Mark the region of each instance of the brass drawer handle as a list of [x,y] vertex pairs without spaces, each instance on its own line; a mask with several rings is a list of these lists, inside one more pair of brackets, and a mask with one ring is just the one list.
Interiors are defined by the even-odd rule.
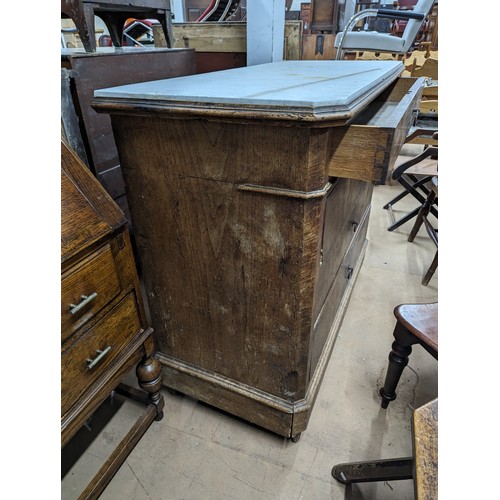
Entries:
[[97,294],[98,293],[94,292],[92,294],[88,296],[84,295],[81,296],[82,301],[79,303],[75,305],[76,304],[70,304],[69,306],[70,308],[69,313],[73,315],[75,314],[88,304],[94,299],[96,298]]
[[96,358],[94,359],[87,359],[87,366],[89,370],[90,370],[98,364],[111,350],[111,346],[107,346],[104,350],[96,350],[97,354],[98,354]]

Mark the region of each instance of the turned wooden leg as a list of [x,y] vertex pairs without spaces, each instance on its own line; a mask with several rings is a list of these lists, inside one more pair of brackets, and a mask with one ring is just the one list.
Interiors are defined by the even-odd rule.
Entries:
[[412,351],[411,345],[419,342],[408,330],[398,322],[395,327],[394,334],[395,340],[392,345],[392,350],[389,356],[389,362],[384,386],[380,390],[380,396],[382,397],[381,408],[386,409],[391,401],[396,400],[396,394],[395,390],[398,384],[403,371],[409,360],[409,356]]
[[137,366],[136,371],[139,384],[142,389],[148,393],[149,397],[149,402],[153,404],[157,407],[157,417],[154,419],[158,421],[163,418],[164,399],[160,392],[160,390],[162,383],[162,371],[160,362],[152,356],[145,357]]

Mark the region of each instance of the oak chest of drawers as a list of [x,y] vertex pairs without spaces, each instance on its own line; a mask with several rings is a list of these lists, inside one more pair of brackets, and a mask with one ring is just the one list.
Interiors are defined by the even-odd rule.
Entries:
[[399,152],[416,110],[422,81],[398,78],[403,69],[402,63],[382,61],[289,61],[97,91],[93,103],[98,111],[110,113],[122,166],[152,320],[157,336],[165,384],[292,439],[305,430],[364,252],[373,184],[385,182],[389,168]]
[[140,394],[147,405],[145,416],[117,448],[111,460],[112,469],[103,468],[83,497],[90,498],[98,494],[126,456],[126,447],[131,450],[152,420],[161,418],[163,399],[160,395],[161,371],[158,361],[153,357],[155,350],[151,329],[147,325],[126,221],[123,213],[72,150],[62,143],[61,156],[62,221],[61,226],[61,406],[61,443],[63,447],[114,389],[118,387],[123,377],[136,365],[139,384],[146,392]]

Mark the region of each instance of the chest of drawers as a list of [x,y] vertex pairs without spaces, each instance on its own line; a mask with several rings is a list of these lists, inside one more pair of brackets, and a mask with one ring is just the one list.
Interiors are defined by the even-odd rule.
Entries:
[[91,498],[101,491],[151,422],[161,417],[163,401],[159,391],[161,386],[161,371],[159,363],[154,357],[155,347],[152,335],[153,331],[147,324],[126,221],[122,212],[72,150],[62,143],[61,148],[61,273],[61,443],[63,447],[114,389],[118,388],[123,377],[137,365],[138,382],[145,392],[139,391],[146,406],[145,416],[127,435],[115,451],[109,463],[99,473],[81,498]]
[[291,439],[305,431],[364,252],[373,184],[384,183],[412,120],[421,90],[421,81],[397,78],[403,69],[401,63],[373,61],[289,61],[97,91],[93,102],[96,109],[110,113],[122,164],[152,320],[157,336],[165,384]]

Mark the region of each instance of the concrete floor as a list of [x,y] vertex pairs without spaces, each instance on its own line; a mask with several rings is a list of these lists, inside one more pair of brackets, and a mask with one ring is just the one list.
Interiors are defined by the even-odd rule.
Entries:
[[[412,223],[407,223],[394,232],[387,232],[391,214],[381,207],[401,190],[396,186],[376,186],[374,192],[368,233],[369,245],[307,429],[298,442],[294,443],[232,416],[182,395],[174,395],[164,389],[165,415],[162,421],[153,423],[102,494],[102,500],[148,500],[347,499],[413,499],[413,481],[407,480],[344,486],[330,476],[332,465],[344,462],[410,456],[412,451],[410,418],[413,409],[437,397],[437,362],[419,346],[415,346],[398,387],[398,398],[382,411],[377,392],[384,380],[395,320],[393,310],[396,305],[406,302],[429,302],[437,300],[438,272],[427,287],[421,286],[421,279],[433,257],[435,248],[423,228],[413,243],[406,241]],[[113,419],[62,481],[62,499],[68,500],[76,497],[141,411],[135,404],[127,402],[121,406]],[[399,217],[418,203],[408,197],[396,205],[395,216]]]

